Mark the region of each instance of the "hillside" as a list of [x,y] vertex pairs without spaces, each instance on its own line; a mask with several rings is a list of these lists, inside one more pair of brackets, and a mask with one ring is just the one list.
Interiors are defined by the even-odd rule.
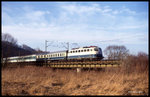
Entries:
[[28,46],[25,45],[21,46],[20,46],[16,44],[11,43],[6,41],[2,41],[1,48],[2,46],[2,56],[3,58],[7,57],[18,56],[26,55],[33,54],[37,53],[37,51]]

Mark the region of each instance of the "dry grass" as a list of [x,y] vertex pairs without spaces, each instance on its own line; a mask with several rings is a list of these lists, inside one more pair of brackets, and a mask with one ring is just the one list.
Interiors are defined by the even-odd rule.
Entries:
[[75,70],[63,70],[57,69],[59,70],[53,70],[49,68],[45,67],[27,66],[21,68],[21,67],[10,69],[8,68],[2,69],[2,95],[147,95],[149,94],[148,89],[149,91],[148,82],[148,72],[132,73],[125,73],[120,71],[123,69],[117,68],[109,68],[102,70],[98,71],[94,70],[88,71],[83,71],[77,74]]

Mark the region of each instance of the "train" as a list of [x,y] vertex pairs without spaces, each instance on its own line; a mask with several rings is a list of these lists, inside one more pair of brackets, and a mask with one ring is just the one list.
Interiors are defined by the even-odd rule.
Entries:
[[85,46],[87,47],[73,48],[71,50],[61,51],[46,53],[35,54],[23,56],[17,56],[13,57],[3,58],[3,62],[6,62],[7,60],[7,63],[16,63],[21,62],[21,63],[25,62],[27,63],[31,62],[42,63],[46,62],[61,61],[76,60],[89,60],[96,59],[100,60],[104,58],[103,56],[102,49],[100,47],[96,46]]

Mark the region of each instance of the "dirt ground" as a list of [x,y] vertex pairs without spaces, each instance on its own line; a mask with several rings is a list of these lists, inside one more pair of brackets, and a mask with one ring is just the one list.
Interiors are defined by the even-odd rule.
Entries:
[[90,70],[82,70],[82,71],[78,73],[74,70],[68,69],[70,70],[62,69],[58,69],[54,70],[50,68],[46,67],[27,66],[25,67],[10,68],[2,69],[2,76],[1,89],[2,95],[10,95],[8,96],[15,95],[66,95],[148,95],[149,93],[149,89],[148,76],[149,78],[148,72],[138,73],[126,73],[120,72],[119,68],[112,69]]

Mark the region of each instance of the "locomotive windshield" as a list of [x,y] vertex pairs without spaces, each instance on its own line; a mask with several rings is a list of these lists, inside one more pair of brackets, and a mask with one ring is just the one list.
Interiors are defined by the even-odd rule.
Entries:
[[94,51],[98,51],[98,48],[94,48]]

